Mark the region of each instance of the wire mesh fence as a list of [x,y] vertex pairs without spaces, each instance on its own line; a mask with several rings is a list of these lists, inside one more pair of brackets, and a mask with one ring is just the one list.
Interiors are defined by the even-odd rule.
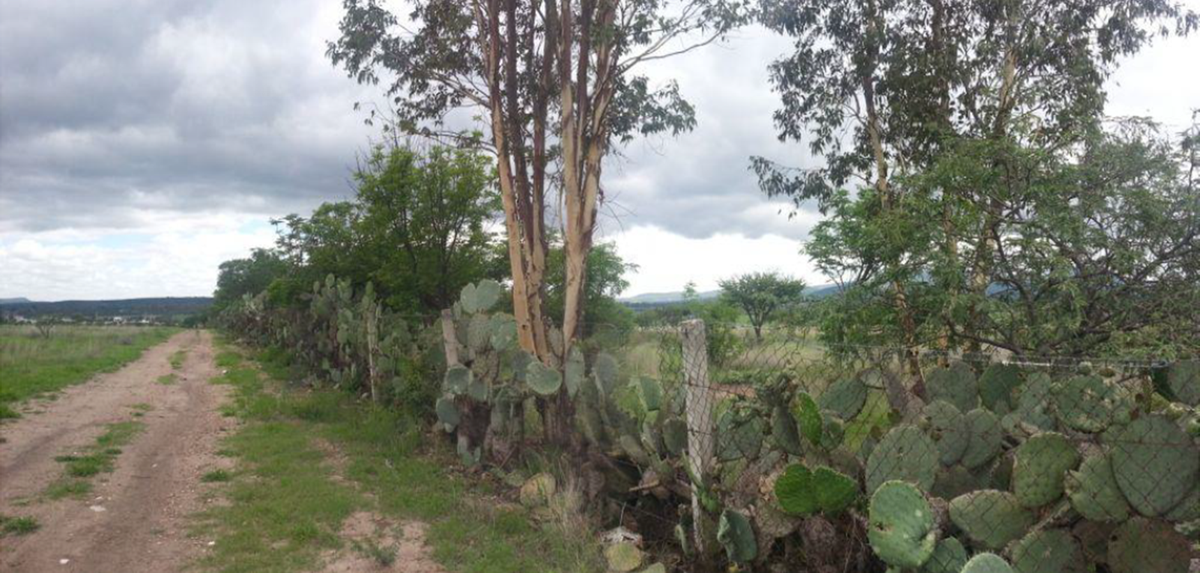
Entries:
[[[660,369],[666,387],[679,383],[685,396],[689,463],[694,491],[693,522],[699,525],[710,510],[695,502],[706,494],[716,497],[717,525],[711,532],[698,525],[691,533],[698,547],[715,538],[732,562],[797,564],[815,571],[870,571],[892,569],[961,572],[969,561],[1007,565],[1017,572],[1186,572],[1197,555],[1193,542],[1200,525],[1200,455],[1195,438],[1199,430],[1200,372],[1197,362],[1085,357],[1017,356],[1001,352],[957,352],[858,345],[832,348],[794,331],[717,341],[733,349],[715,349],[705,341],[706,326],[696,321],[680,326],[678,360],[667,354]],[[728,327],[716,326],[716,337],[729,337]]]

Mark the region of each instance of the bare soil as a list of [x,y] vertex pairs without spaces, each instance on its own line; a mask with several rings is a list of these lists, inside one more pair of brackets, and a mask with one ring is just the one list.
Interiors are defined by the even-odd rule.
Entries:
[[[0,513],[12,516],[34,516],[42,527],[32,534],[0,538],[0,570],[30,572],[161,572],[182,570],[206,549],[207,541],[187,536],[188,516],[204,507],[204,492],[213,486],[201,483],[202,474],[231,464],[214,454],[221,433],[237,425],[217,412],[228,388],[209,383],[218,373],[214,365],[211,334],[192,331],[178,334],[118,371],[99,375],[87,383],[66,389],[56,400],[34,405],[22,418],[0,427]],[[83,500],[71,497],[53,501],[41,495],[48,485],[63,476],[64,467],[53,458],[93,444],[108,424],[137,419],[145,424],[144,430],[118,455],[114,471],[92,477],[93,489]],[[168,358],[179,349],[188,351],[181,369],[173,370]],[[159,384],[158,377],[172,373],[177,375],[174,384]],[[135,417],[135,404],[148,404],[150,409],[140,417]]]

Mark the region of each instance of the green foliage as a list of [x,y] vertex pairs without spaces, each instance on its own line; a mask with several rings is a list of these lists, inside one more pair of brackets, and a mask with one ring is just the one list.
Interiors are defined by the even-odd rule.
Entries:
[[803,281],[781,275],[776,272],[755,272],[733,277],[720,281],[723,299],[742,310],[746,314],[758,340],[762,340],[762,328],[778,314],[801,301],[805,285]]
[[804,516],[819,512],[830,514],[837,514],[854,502],[859,491],[857,481],[833,469],[819,465],[814,471],[801,464],[792,464],[787,467],[785,471],[776,481],[774,487],[774,494],[783,510],[790,514]]
[[937,530],[934,526],[933,512],[921,491],[908,482],[890,481],[881,485],[871,497],[869,509],[868,536],[872,548],[878,557],[893,567],[902,568],[917,568],[923,565],[933,554],[937,541]]
[[952,522],[977,544],[985,548],[995,550],[1003,549],[1007,544],[1023,535],[1035,522],[1035,516],[1020,504],[1015,496],[1009,492],[993,490],[978,490],[955,498],[949,502],[949,516]]
[[1140,514],[1150,517],[1162,515],[1184,499],[1196,483],[1200,462],[1194,443],[1175,423],[1161,416],[1146,415],[1107,435],[1105,441],[1110,445],[1112,469],[1118,485],[1128,501]]
[[754,560],[757,555],[757,545],[752,527],[749,520],[743,514],[726,508],[720,515],[717,532],[717,538],[725,550],[729,560],[738,563],[745,563]]

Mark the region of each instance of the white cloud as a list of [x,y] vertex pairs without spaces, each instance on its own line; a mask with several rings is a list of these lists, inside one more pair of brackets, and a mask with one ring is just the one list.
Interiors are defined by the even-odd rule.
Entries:
[[712,290],[718,288],[718,281],[733,275],[754,271],[772,270],[803,279],[811,285],[826,282],[800,253],[801,242],[778,235],[766,234],[754,238],[743,235],[719,233],[707,238],[689,238],[651,226],[635,226],[613,237],[620,254],[626,261],[639,265],[640,269],[629,277],[631,285],[626,295],[654,292],[680,291],[688,281],[695,281],[699,290]]
[[210,296],[215,286],[219,264],[225,260],[246,256],[252,248],[272,246],[275,234],[264,219],[226,214],[215,214],[174,217],[147,214],[139,233],[104,231],[63,231],[18,235],[0,235],[0,298],[23,296],[34,300],[105,299],[168,296]]

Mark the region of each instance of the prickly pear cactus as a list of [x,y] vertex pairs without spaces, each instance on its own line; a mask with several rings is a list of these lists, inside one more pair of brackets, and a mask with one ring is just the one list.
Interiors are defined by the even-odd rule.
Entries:
[[933,555],[937,540],[937,536],[932,509],[922,492],[908,482],[890,481],[879,486],[871,498],[869,506],[868,537],[871,547],[879,558],[893,567],[902,568],[919,568]]
[[741,414],[731,411],[726,411],[718,418],[716,430],[716,440],[717,460],[724,462],[746,458],[751,459],[757,456],[761,450],[765,428],[762,420],[758,416]]
[[1101,454],[1086,457],[1077,470],[1068,472],[1064,480],[1064,485],[1072,506],[1083,517],[1090,520],[1120,522],[1128,518],[1130,513],[1130,507],[1119,487],[1113,473],[1110,460],[1107,455]]
[[562,383],[562,375],[556,370],[547,366],[541,362],[535,359],[530,361],[526,370],[525,383],[531,390],[542,396],[548,396],[557,393]]
[[968,444],[960,462],[966,469],[975,469],[989,462],[997,456],[1002,450],[1004,432],[998,417],[989,410],[978,408],[965,413],[965,420],[970,433]]
[[946,368],[937,368],[929,372],[926,377],[926,385],[929,401],[944,400],[952,404],[961,411],[966,412],[979,407],[979,394],[974,373],[966,363],[958,362]]
[[897,480],[910,482],[927,491],[932,487],[938,467],[939,452],[933,440],[915,425],[903,424],[892,428],[875,447],[868,459],[866,467],[867,492],[872,492],[886,481]]
[[937,445],[940,463],[947,466],[958,462],[966,451],[969,442],[970,434],[964,415],[951,403],[941,400],[937,400],[927,405],[923,412],[926,430]]
[[834,382],[819,396],[817,403],[820,409],[832,411],[842,420],[849,420],[853,418],[862,410],[867,398],[867,387],[857,378],[849,377],[840,379]]
[[960,573],[968,560],[968,554],[962,543],[955,538],[950,537],[939,540],[931,556],[920,569],[918,573]]
[[1014,573],[1012,567],[1002,558],[992,553],[980,553],[971,558],[962,569],[961,573]]
[[1018,423],[1038,430],[1049,431],[1055,430],[1057,426],[1056,418],[1052,415],[1050,405],[1052,401],[1053,383],[1046,373],[1033,373],[1029,378],[1017,391],[1017,403],[1016,410],[1005,417],[1013,420],[1014,426]]
[[786,513],[799,516],[805,516],[820,512],[835,514],[840,512],[853,503],[858,494],[858,484],[851,478],[826,466],[818,466],[814,471],[801,464],[791,464],[775,481],[774,492],[779,505]]
[[1117,528],[1108,546],[1108,564],[1113,573],[1188,573],[1190,565],[1191,545],[1187,539],[1178,533],[1166,522],[1136,517],[1127,521]]
[[814,399],[808,393],[798,392],[796,398],[796,416],[800,433],[812,444],[819,445],[823,431],[823,422],[819,407]]
[[1062,434],[1047,432],[1035,436],[1020,445],[1015,451],[1013,474],[1013,490],[1020,503],[1027,508],[1037,508],[1056,500],[1063,495],[1064,488],[1063,484],[1065,473],[1079,464],[1080,457],[1074,445]]
[[718,524],[717,538],[725,550],[729,560],[738,563],[746,563],[752,561],[757,555],[757,545],[750,521],[742,513],[727,509],[721,513]]
[[1126,390],[1096,375],[1073,377],[1058,385],[1053,392],[1055,407],[1061,422],[1072,429],[1083,432],[1100,432],[1107,428],[1112,422],[1127,422],[1133,407],[1133,399]]
[[783,404],[778,404],[772,410],[771,424],[772,428],[771,435],[776,445],[781,449],[789,454],[798,456],[803,454],[803,449],[799,432],[795,419]]
[[1003,549],[1007,544],[1023,535],[1036,521],[1034,514],[1020,504],[1015,496],[1009,492],[994,490],[980,490],[952,499],[949,504],[949,514],[951,521],[969,537],[974,543],[986,549],[995,550]]
[[452,399],[443,397],[437,400],[435,407],[439,422],[445,426],[446,431],[452,431],[460,422],[460,416],[457,408]]
[[1069,531],[1058,529],[1034,530],[1014,544],[1011,551],[1012,565],[1017,573],[1086,573],[1089,568],[1084,558],[1079,544]]
[[1200,405],[1200,359],[1178,361],[1170,367],[1166,374],[1166,384],[1171,396],[1176,400],[1191,406]]
[[445,391],[453,395],[460,395],[466,393],[473,379],[473,374],[470,369],[459,365],[454,365],[449,367],[445,373],[443,387]]
[[1192,439],[1172,421],[1159,415],[1146,415],[1105,436],[1105,442],[1109,445],[1113,472],[1118,485],[1132,507],[1145,516],[1152,517],[1164,514],[1181,502],[1195,485],[1200,465],[1200,459]]
[[1004,364],[991,364],[979,377],[978,383],[980,398],[983,406],[999,415],[1003,415],[1015,409],[1016,405],[1015,392],[1022,382],[1020,369],[1016,365]]

